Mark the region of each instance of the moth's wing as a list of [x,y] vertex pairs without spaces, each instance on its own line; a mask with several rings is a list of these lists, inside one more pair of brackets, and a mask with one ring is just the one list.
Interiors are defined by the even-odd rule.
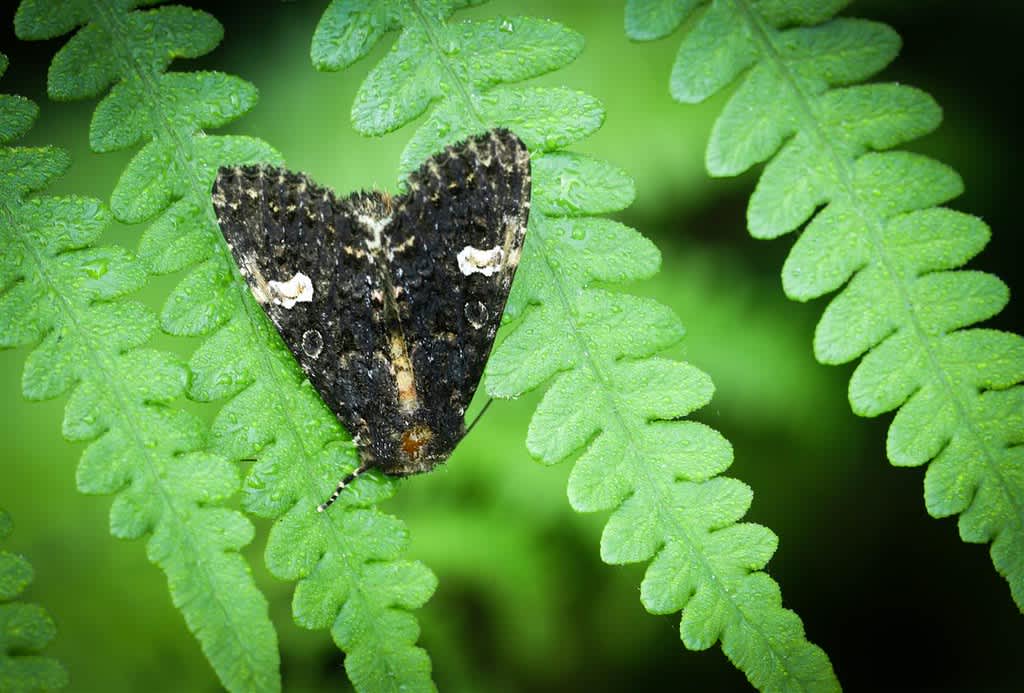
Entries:
[[477,388],[501,318],[521,252],[529,214],[531,181],[529,153],[520,139],[507,130],[497,129],[460,143],[431,158],[409,177],[407,195],[397,199],[394,218],[388,229],[392,288],[410,357],[423,421],[436,435],[447,436],[449,440],[436,440],[437,447],[450,452],[464,433],[463,415]]
[[218,220],[240,270],[256,298],[274,324],[323,400],[354,436],[368,432],[367,420],[378,421],[396,411],[394,384],[383,357],[388,346],[381,302],[381,279],[371,266],[365,249],[366,229],[356,221],[352,203],[360,203],[363,210],[385,209],[386,203],[380,193],[362,194],[338,201],[330,190],[318,185],[304,175],[264,165],[220,169],[211,195]]

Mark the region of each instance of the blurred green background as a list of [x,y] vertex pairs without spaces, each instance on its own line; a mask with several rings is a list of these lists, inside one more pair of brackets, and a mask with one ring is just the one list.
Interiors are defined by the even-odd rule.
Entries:
[[[811,640],[825,648],[847,690],[1021,690],[1024,625],[984,547],[960,543],[954,520],[933,521],[923,510],[921,470],[893,469],[884,458],[887,419],[858,420],[846,404],[846,382],[853,368],[816,365],[810,352],[813,327],[827,301],[799,305],[782,297],[778,272],[792,241],[754,242],[744,230],[745,205],[757,177],[711,181],[703,171],[703,148],[722,99],[694,108],[671,102],[666,84],[680,35],[650,44],[631,44],[623,34],[621,1],[529,1],[496,1],[457,16],[528,14],[552,18],[584,34],[588,46],[574,65],[536,81],[579,88],[600,98],[608,109],[605,127],[578,148],[617,164],[636,176],[637,202],[616,217],[654,239],[665,257],[657,278],[627,288],[673,306],[689,334],[669,355],[690,361],[710,373],[718,388],[713,402],[697,415],[732,441],[737,460],[728,473],[751,485],[756,495],[747,519],[769,526],[782,540],[768,570],[781,585],[785,604],[799,612]],[[523,439],[537,396],[496,404],[444,469],[405,482],[387,508],[410,525],[411,554],[436,571],[441,587],[419,615],[439,686],[449,691],[747,690],[747,683],[718,650],[688,653],[678,639],[678,616],[649,616],[638,602],[643,566],[611,567],[599,563],[598,541],[604,517],[572,514],[564,494],[569,464],[546,469],[530,460]],[[0,445],[4,461],[0,501],[15,520],[15,533],[5,547],[28,555],[38,575],[27,597],[48,607],[60,631],[49,651],[68,666],[74,691],[216,691],[217,682],[168,597],[163,575],[146,561],[142,544],[117,541],[107,534],[108,499],[75,492],[75,465],[83,447],[60,439],[63,402],[27,403],[20,397],[20,374],[27,350],[0,352]],[[968,188],[956,207],[983,217],[994,227],[994,241],[971,266],[998,273],[1015,291],[1023,285],[1011,201],[1019,186],[1019,130],[1011,103],[1021,85],[1020,61],[1003,59],[1024,11],[1009,2],[974,5],[975,17],[954,1],[890,3],[856,2],[847,13],[890,22],[904,37],[903,56],[882,77],[928,89],[944,107],[947,120],[939,132],[911,145],[957,168]],[[393,39],[344,74],[318,74],[308,63],[309,41],[324,3],[259,1],[244,6],[198,1],[226,25],[220,48],[199,60],[176,62],[172,70],[217,69],[250,79],[262,92],[257,108],[225,130],[262,137],[282,152],[291,165],[340,190],[395,187],[397,160],[412,128],[374,140],[355,134],[347,117],[356,88]],[[61,145],[73,154],[73,167],[50,191],[108,197],[134,150],[101,156],[88,151],[87,128],[95,102],[53,103],[45,97],[46,65],[66,39],[27,44],[12,36],[13,3],[4,3],[0,49],[12,59],[0,90],[36,99],[43,113],[24,143]],[[246,552],[271,605],[281,642],[285,691],[347,687],[341,656],[324,632],[306,632],[290,622],[291,585],[274,581],[262,566],[263,521],[258,523],[260,539]],[[141,297],[156,310],[181,274],[155,280]],[[136,248],[141,227],[116,226],[103,241]],[[1020,332],[1022,311],[1018,300],[991,324]],[[161,336],[157,345],[187,356],[198,342]],[[211,417],[217,406],[186,403],[190,409]]]

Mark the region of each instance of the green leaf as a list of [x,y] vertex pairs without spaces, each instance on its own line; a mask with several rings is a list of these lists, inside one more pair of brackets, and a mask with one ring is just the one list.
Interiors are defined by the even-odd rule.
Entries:
[[123,173],[112,195],[111,206],[118,219],[126,223],[138,223],[151,219],[169,206],[171,202],[181,198],[185,195],[194,175],[210,188],[219,165],[243,164],[260,161],[279,161],[281,155],[260,140],[241,136],[208,136],[193,147],[187,159],[183,159],[176,143],[171,139],[156,139],[145,145],[135,156]]
[[[582,37],[554,22],[525,17],[459,23],[451,26],[444,37],[439,37],[426,28],[416,26],[403,31],[393,51],[373,69],[359,89],[352,110],[353,123],[360,132],[367,135],[380,135],[395,129],[421,114],[435,100],[446,95],[441,85],[450,83],[449,74],[457,75],[458,81],[473,89],[480,89],[500,83],[520,81],[561,67],[575,59],[583,47]],[[436,50],[434,41],[446,42],[446,49]]]
[[[311,44],[311,59],[315,68],[322,71],[337,71],[347,67],[366,55],[387,32],[401,27],[404,19],[415,18],[415,7],[402,0],[332,0],[318,22]],[[422,0],[418,3],[425,15],[446,17],[456,8],[479,4],[485,0]]]
[[[182,395],[187,383],[186,371],[167,354],[136,350],[154,332],[155,320],[141,305],[114,300],[139,287],[146,276],[126,251],[111,247],[74,249],[72,239],[58,235],[61,230],[26,226],[42,216],[39,209],[7,203],[5,210],[12,220],[3,243],[21,246],[18,282],[0,296],[0,321],[3,346],[18,346],[47,335],[26,364],[23,386],[27,397],[55,397],[74,387],[65,413],[64,434],[71,439],[89,441],[78,471],[78,488],[87,493],[117,493],[111,512],[111,530],[117,537],[136,538],[149,534],[148,556],[167,573],[172,598],[228,686],[235,687],[275,688],[276,666],[266,666],[276,660],[276,640],[268,619],[266,601],[256,589],[238,550],[252,540],[252,525],[239,514],[216,507],[238,490],[238,471],[221,458],[199,452],[204,439],[199,422],[181,412],[159,406]],[[67,217],[88,206],[79,199],[48,198],[49,204]]]
[[[163,72],[173,58],[202,55],[220,42],[221,25],[208,14],[178,7],[131,13],[111,0],[92,2],[79,19],[90,22],[58,53],[51,68],[50,92],[63,99],[93,95],[114,84],[94,113],[89,142],[100,152],[141,145],[112,193],[111,210],[127,224],[153,220],[143,236],[140,265],[155,273],[186,271],[162,309],[159,323],[172,334],[205,336],[190,360],[190,379],[175,382],[197,400],[226,399],[208,436],[178,439],[169,434],[161,446],[195,451],[179,460],[171,478],[204,480],[211,499],[234,488],[225,460],[258,457],[243,488],[245,510],[275,520],[264,558],[273,575],[297,582],[293,607],[295,620],[306,627],[330,629],[334,640],[346,652],[346,668],[357,687],[364,690],[431,690],[430,659],[416,644],[419,629],[411,611],[427,601],[437,582],[426,566],[399,558],[407,541],[404,527],[395,519],[368,507],[392,494],[392,482],[366,478],[327,514],[314,511],[356,461],[354,449],[338,422],[313,391],[239,275],[213,214],[209,192],[219,166],[267,161],[280,164],[281,155],[265,143],[252,137],[207,135],[203,130],[225,124],[254,105],[256,89],[236,77],[214,72]],[[207,653],[226,687],[237,689],[277,689],[277,651],[263,653],[257,662],[226,649]],[[98,492],[123,486],[127,467],[107,434],[92,445],[83,462],[82,482]],[[112,526],[119,535],[133,536],[153,525],[147,510],[134,496],[114,506]],[[208,517],[192,513],[183,522],[188,532],[222,531],[251,537],[251,529],[233,517],[211,513]],[[109,421],[79,413],[79,398],[72,398],[66,429],[74,436],[96,435]],[[169,558],[182,554],[185,536],[178,532],[155,534],[151,551]],[[220,574],[229,575],[233,553],[204,563]],[[153,389],[165,383],[158,366],[137,364],[138,372],[151,374]],[[119,316],[102,317],[113,348],[126,348],[112,328]],[[153,425],[178,426],[177,415],[153,413]],[[160,390],[137,393],[147,403],[161,400]],[[87,406],[97,394],[82,386],[81,402]],[[251,637],[253,648],[268,644],[267,636]],[[270,629],[264,613],[251,627]],[[66,378],[54,377],[48,391]]]
[[43,188],[55,177],[63,173],[71,163],[67,153],[57,148],[56,147],[0,147],[0,199],[19,199],[32,192]]
[[[670,81],[670,92],[675,99],[685,103],[698,103],[708,98],[729,83],[739,74],[755,62],[756,54],[744,24],[735,21],[732,7],[725,3],[713,3],[700,18],[693,29],[684,36],[675,60]],[[669,0],[662,0],[663,5]]]
[[21,96],[1,94],[0,99],[0,144],[4,144],[18,138],[30,129],[38,114],[38,107],[31,101]]
[[[251,84],[237,77],[217,72],[160,74],[156,81],[160,102],[151,105],[166,117],[170,126],[191,132],[204,128],[222,126],[250,110],[256,103],[257,91]],[[96,151],[102,152],[123,149],[136,144],[147,136],[150,117],[145,108],[144,95],[139,93],[143,86],[134,82],[122,82],[115,86],[96,108],[90,130],[90,145]]]
[[[86,23],[92,18],[93,8],[91,0],[23,0],[17,10],[15,18],[15,27],[17,35],[22,39],[31,40],[49,39],[63,35]],[[146,5],[155,4],[161,0],[122,0],[118,5],[125,10]]]
[[231,318],[234,307],[231,293],[232,277],[222,263],[207,262],[191,273],[177,286],[168,299],[161,316],[161,325],[166,332],[177,335],[205,335]]
[[[551,88],[508,88],[500,87],[473,98],[476,111],[484,121],[513,130],[532,151],[543,152],[556,150],[581,140],[598,129],[604,121],[604,110],[597,99],[584,93],[561,87]],[[479,126],[475,123],[467,121],[457,101],[445,100],[435,108],[410,140],[402,154],[400,167],[402,180],[425,159],[442,148],[446,142],[458,141],[475,133]]]
[[[559,462],[582,450],[569,480],[569,499],[579,511],[614,510],[600,544],[602,559],[614,563],[653,560],[640,590],[646,607],[656,614],[682,610],[681,636],[688,648],[703,649],[720,640],[724,651],[758,688],[772,690],[795,687],[817,690],[837,687],[825,653],[805,639],[798,617],[781,606],[777,586],[762,571],[775,547],[774,535],[759,526],[752,530],[770,537],[755,561],[742,552],[747,538],[736,523],[749,508],[750,492],[743,484],[723,477],[712,478],[731,464],[731,446],[715,431],[695,423],[675,421],[707,403],[713,390],[708,377],[690,366],[648,357],[678,339],[681,332],[672,315],[655,306],[585,287],[588,281],[623,281],[654,268],[624,265],[624,259],[638,257],[619,242],[602,243],[600,234],[553,233],[556,222],[541,217],[542,223],[531,227],[520,273],[535,280],[516,283],[516,303],[526,314],[495,352],[488,366],[487,390],[494,396],[513,396],[555,377],[532,421],[527,441],[530,451],[548,463]],[[667,595],[671,575],[684,582]]]
[[402,10],[400,3],[380,0],[332,0],[318,23],[311,43],[311,59],[316,69],[323,71],[335,71],[345,68],[365,56],[388,31],[398,28]]
[[[407,542],[404,528],[395,519],[366,507],[393,494],[393,482],[366,476],[346,493],[329,513],[315,513],[315,506],[328,495],[332,481],[358,464],[352,445],[340,444],[338,423],[309,386],[275,331],[266,330],[267,355],[256,351],[245,343],[252,329],[245,315],[235,317],[198,350],[192,360],[194,397],[222,397],[236,394],[219,413],[213,428],[213,447],[232,457],[258,456],[246,485],[245,506],[253,513],[277,518],[266,551],[267,566],[278,578],[298,581],[293,607],[296,621],[307,628],[329,628],[338,646],[346,652],[346,671],[359,689],[389,689],[401,682],[418,689],[430,689],[430,662],[424,651],[414,646],[419,630],[408,611],[423,604],[436,587],[436,579],[422,564],[398,559]],[[380,570],[395,570],[402,581],[388,584],[376,581]],[[263,314],[246,290],[248,315]],[[352,618],[362,625],[354,629]]]
[[557,182],[557,187],[539,189],[532,197],[532,208],[543,214],[565,216],[597,215],[625,209],[632,203],[635,193],[632,179],[626,172],[610,163],[572,152],[555,152],[549,155],[535,157],[532,162],[533,173],[541,178]]
[[625,28],[627,36],[632,39],[641,41],[662,38],[674,32],[699,4],[699,0],[674,0],[670,3],[659,0],[626,0],[625,15]]
[[204,210],[190,203],[188,199],[183,198],[172,204],[170,208],[150,225],[143,234],[139,248],[139,259],[153,274],[165,274],[177,271],[193,265],[208,257],[215,251],[216,239],[204,229]]
[[[378,135],[406,124],[434,105],[403,151],[400,168],[404,173],[448,143],[498,125],[513,129],[532,150],[532,200],[530,226],[505,316],[511,327],[492,354],[484,378],[489,395],[510,398],[549,383],[527,433],[527,448],[549,465],[579,455],[567,489],[573,507],[581,511],[612,511],[601,542],[601,558],[610,563],[652,561],[640,592],[645,606],[654,613],[683,612],[680,635],[688,647],[700,650],[720,641],[726,653],[756,685],[770,689],[833,690],[839,688],[825,653],[805,639],[799,617],[782,607],[777,585],[762,571],[777,546],[775,536],[763,527],[737,523],[749,507],[752,492],[740,482],[718,476],[732,461],[731,445],[718,433],[701,424],[678,420],[707,403],[713,390],[709,377],[690,365],[660,358],[657,353],[678,341],[684,331],[673,313],[657,302],[614,291],[611,286],[648,277],[657,271],[661,256],[649,240],[622,224],[586,215],[622,209],[635,193],[629,176],[612,165],[562,150],[599,128],[604,113],[591,97],[564,89],[495,86],[565,64],[576,52],[553,53],[546,47],[575,36],[566,29],[524,18],[445,25],[443,11],[431,14],[414,4],[420,11],[398,16],[404,28],[391,52],[373,69],[356,97],[352,121],[361,132]],[[634,3],[631,12],[658,14],[658,33],[679,22],[694,3],[674,3],[662,12],[649,3]],[[374,18],[356,13],[334,31],[355,30]],[[235,372],[223,372],[224,380],[242,379]]]
[[[48,91],[52,99],[71,100],[95,96],[119,80],[134,77],[127,62],[120,57],[129,54],[133,63],[144,67],[151,76],[162,72],[175,57],[200,57],[218,45],[223,35],[222,26],[210,14],[179,6],[168,6],[153,10],[127,13],[119,16],[118,26],[106,26],[91,15],[92,21],[74,35],[55,56],[49,70]],[[21,7],[36,5],[32,0],[27,0]],[[34,38],[31,34],[20,34],[25,38]]]
[[[38,605],[15,601],[31,583],[33,576],[31,565],[23,557],[0,550],[0,690],[14,692],[60,689],[68,684],[68,673],[57,660],[38,654],[56,637],[56,628],[48,613]],[[10,516],[0,509],[0,539],[4,539],[11,533],[12,525]]]
[[[712,175],[734,175],[767,160],[748,209],[748,225],[753,236],[768,239],[792,232],[809,220],[781,271],[786,294],[802,302],[838,290],[815,331],[814,354],[823,363],[844,363],[862,356],[849,385],[852,410],[867,417],[898,409],[889,431],[886,450],[893,465],[930,465],[925,477],[925,506],[935,518],[958,514],[962,540],[991,544],[993,565],[1008,581],[1018,608],[1024,611],[1024,495],[1020,445],[1024,342],[1019,335],[969,327],[996,314],[1008,303],[1008,289],[998,278],[980,272],[954,271],[982,250],[991,232],[981,220],[939,206],[959,195],[964,185],[954,170],[924,156],[884,151],[932,131],[942,119],[938,105],[926,93],[898,84],[845,85],[868,79],[896,58],[900,37],[887,25],[833,17],[847,2],[715,0],[684,37],[671,79],[673,96],[684,103],[706,99],[747,71],[715,124],[705,159]],[[662,0],[650,16],[674,10],[673,0]],[[661,24],[651,18],[649,31],[656,34]]]
[[[121,299],[144,284],[147,273],[129,252],[116,246],[92,247],[111,215],[98,201],[79,197],[21,199],[19,192],[39,186],[30,164],[19,169],[3,168],[4,180],[20,180],[1,201],[3,217],[3,245],[17,250],[0,256],[0,273],[5,279],[0,299],[0,346],[24,346],[41,339],[26,361],[23,383],[24,395],[41,400],[70,393],[62,428],[66,438],[87,442],[76,477],[81,492],[116,494],[111,509],[111,532],[122,539],[148,537],[147,556],[167,574],[170,594],[225,686],[234,690],[275,690],[279,689],[277,643],[266,603],[239,551],[253,540],[253,525],[239,513],[219,507],[239,490],[237,467],[221,457],[203,450],[207,436],[203,424],[186,412],[167,406],[185,393],[189,378],[182,364],[169,354],[140,348],[155,333],[156,317],[140,304]],[[0,158],[0,166],[11,167],[33,159],[17,155],[31,150],[4,149]],[[39,150],[63,164],[67,160]]]

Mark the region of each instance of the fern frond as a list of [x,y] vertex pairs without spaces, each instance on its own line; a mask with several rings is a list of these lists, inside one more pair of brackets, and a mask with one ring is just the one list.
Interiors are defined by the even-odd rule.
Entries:
[[[317,25],[311,45],[311,59],[316,69],[324,71],[335,71],[343,69],[365,56],[388,32],[401,27],[406,8],[393,0],[332,0]],[[430,5],[426,15],[447,17],[454,9],[479,4],[487,0],[426,0],[425,5]]]
[[[55,638],[56,628],[49,614],[40,606],[15,600],[23,593],[34,577],[32,567],[24,557],[0,550],[0,690],[14,692],[62,689],[68,682],[67,672],[58,660],[38,654]],[[8,538],[12,530],[11,517],[0,509],[0,540]],[[0,121],[4,118],[8,103],[6,94],[0,97]],[[0,141],[7,141],[19,129],[13,127],[0,133]],[[4,57],[0,54],[0,76],[6,66]]]
[[[404,125],[435,104],[401,155],[403,173],[447,143],[496,125],[514,129],[529,147],[533,164],[533,201],[526,245],[506,314],[514,324],[487,364],[486,387],[491,396],[512,397],[551,383],[530,424],[527,445],[532,454],[550,465],[580,454],[568,484],[570,503],[579,511],[613,510],[601,541],[601,557],[610,564],[653,560],[641,587],[642,602],[653,614],[683,611],[681,633],[687,647],[704,650],[720,640],[725,652],[756,686],[767,689],[833,690],[839,687],[824,651],[806,640],[799,617],[782,607],[778,585],[762,571],[777,546],[776,536],[764,527],[738,522],[750,506],[751,492],[743,483],[717,476],[731,464],[732,448],[719,433],[698,423],[677,420],[708,402],[713,388],[709,378],[694,367],[655,356],[683,335],[676,316],[656,302],[609,290],[607,285],[645,278],[657,272],[661,256],[651,242],[626,226],[593,215],[621,209],[633,200],[632,182],[624,172],[605,162],[563,150],[600,127],[604,112],[594,98],[566,89],[497,86],[554,70],[573,60],[582,48],[581,36],[557,24],[527,16],[446,24],[446,9],[415,1],[389,3],[391,15],[404,27],[393,50],[370,73],[357,95],[351,116],[358,131],[375,135]],[[314,39],[313,55],[353,55],[364,49],[354,28],[372,20],[341,13],[340,4],[332,4],[321,23],[335,26],[333,46],[319,33]]]
[[[936,518],[959,514],[960,536],[965,542],[991,543],[991,557],[998,572],[1006,578],[1017,606],[1024,611],[1024,362],[1024,341],[1017,334],[969,327],[998,313],[1008,301],[1008,288],[994,275],[957,269],[982,250],[991,233],[982,220],[941,206],[962,192],[962,181],[952,169],[924,156],[888,150],[933,130],[941,120],[940,109],[927,93],[899,84],[860,84],[893,61],[900,47],[900,37],[885,24],[833,16],[849,2],[714,0],[684,36],[670,82],[673,97],[687,104],[705,99],[746,73],[715,124],[705,160],[711,175],[734,175],[767,160],[747,211],[751,235],[771,239],[804,227],[781,271],[786,295],[803,302],[838,290],[815,331],[814,352],[821,363],[839,364],[863,357],[850,382],[849,399],[855,414],[872,417],[898,409],[886,439],[889,460],[898,467],[928,465],[924,492],[927,511]],[[627,31],[638,40],[665,35],[702,2],[630,1],[627,6]],[[640,27],[628,20],[646,16]]]
[[[66,438],[91,442],[83,454],[77,476],[78,488],[87,493],[116,494],[110,514],[111,533],[121,538],[149,537],[147,556],[165,571],[173,600],[227,688],[238,690],[274,690],[278,688],[276,636],[269,620],[267,605],[239,551],[253,539],[253,525],[239,513],[218,506],[240,488],[237,470],[223,458],[201,450],[207,433],[198,419],[166,405],[185,393],[187,370],[171,355],[142,347],[156,329],[156,319],[143,305],[120,298],[140,287],[147,273],[128,251],[115,246],[92,246],[110,219],[100,201],[79,197],[24,197],[67,167],[69,157],[57,148],[3,148],[0,152],[0,198],[4,252],[0,258],[0,346],[9,347],[39,343],[26,360],[22,391],[29,399],[49,399],[70,392],[63,427]],[[32,120],[6,120],[3,132],[22,134]]]
[[218,166],[255,161],[281,161],[278,152],[255,138],[206,135],[202,129],[220,126],[248,110],[256,100],[255,88],[238,78],[218,73],[164,73],[172,58],[202,55],[218,44],[222,31],[218,22],[207,13],[175,6],[146,11],[125,11],[118,2],[98,0],[87,5],[74,21],[47,23],[48,2],[25,0],[19,9],[15,27],[24,38],[47,38],[86,24],[57,54],[50,69],[49,91],[56,99],[93,96],[114,85],[95,110],[89,142],[98,151],[112,151],[145,142],[123,174],[112,196],[112,210],[119,220],[132,224],[152,220],[140,243],[140,255],[151,273],[189,270],[162,308],[161,326],[172,334],[206,337],[191,359],[190,396],[203,401],[227,400],[213,424],[210,450],[229,459],[258,458],[245,484],[244,507],[249,511],[275,520],[266,552],[266,565],[277,578],[298,581],[293,606],[295,621],[308,628],[329,628],[337,645],[346,652],[346,669],[357,688],[364,690],[430,689],[430,659],[415,643],[420,629],[410,611],[428,600],[437,580],[422,563],[399,560],[407,540],[405,526],[371,506],[392,493],[392,482],[364,480],[329,513],[314,512],[343,472],[357,463],[347,435],[308,383],[241,279],[209,204],[212,181]]

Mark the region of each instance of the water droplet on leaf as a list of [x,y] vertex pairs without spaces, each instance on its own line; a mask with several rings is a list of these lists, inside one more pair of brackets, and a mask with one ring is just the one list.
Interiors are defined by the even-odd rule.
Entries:
[[84,264],[83,267],[84,271],[93,279],[98,279],[102,277],[108,272],[109,265],[106,259],[97,259]]

